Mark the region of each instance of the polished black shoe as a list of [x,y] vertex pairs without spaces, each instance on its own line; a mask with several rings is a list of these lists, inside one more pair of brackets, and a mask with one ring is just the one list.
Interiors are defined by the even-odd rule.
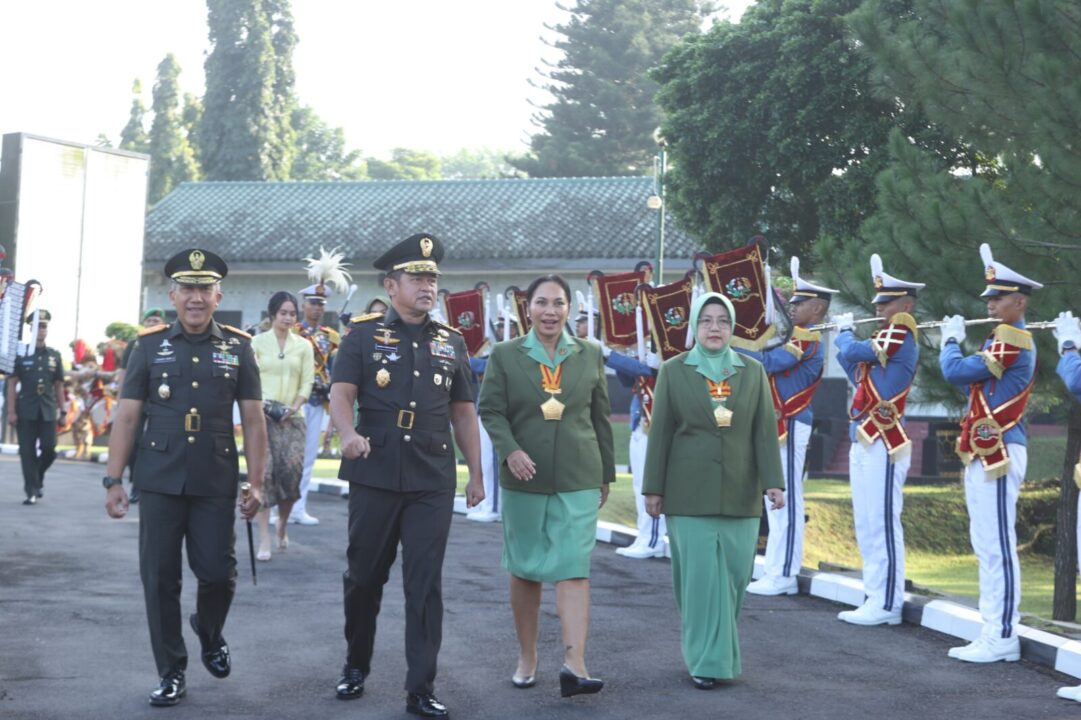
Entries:
[[151,692],[149,699],[150,705],[160,707],[173,706],[179,703],[186,693],[185,675],[183,671],[173,671],[162,677],[158,688]]
[[696,676],[692,676],[692,680],[696,688],[702,690],[711,690],[717,688],[717,681],[715,678]]
[[449,712],[445,705],[438,700],[434,695],[429,693],[425,694],[408,693],[407,698],[406,709],[409,713],[425,717],[431,717],[444,718],[449,717]]
[[527,689],[535,686],[536,682],[535,675],[524,676],[512,675],[511,681],[514,687],[520,689]]
[[30,496],[22,502],[23,505],[32,505],[36,504],[37,500],[36,496]]
[[336,687],[336,694],[339,699],[346,700],[356,699],[362,696],[364,691],[364,675],[360,669],[352,667],[347,664],[343,668],[341,677]]
[[197,614],[193,614],[189,616],[190,625],[200,639],[201,647],[201,658],[204,666],[211,675],[219,679],[228,677],[231,671],[231,663],[229,650],[225,638],[219,638],[217,645],[209,649],[198,627]]
[[600,692],[604,685],[603,680],[587,677],[581,677],[572,672],[565,664],[559,674],[561,693],[562,697],[569,697],[582,694],[592,694]]
[[133,487],[129,495],[129,504],[137,504],[140,498],[139,494],[135,487]]

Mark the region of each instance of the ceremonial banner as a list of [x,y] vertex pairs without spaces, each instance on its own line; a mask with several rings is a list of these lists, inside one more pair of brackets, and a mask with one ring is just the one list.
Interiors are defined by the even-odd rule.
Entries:
[[658,287],[644,285],[638,286],[639,294],[657,353],[666,360],[686,350],[686,344],[693,284],[693,270],[684,279],[671,284]]
[[487,344],[485,305],[484,293],[482,289],[475,289],[451,293],[442,293],[445,313],[447,319],[447,323],[462,333],[468,350],[471,356],[476,356]]
[[733,331],[732,344],[737,347],[758,351],[776,331],[769,323],[767,312],[767,298],[769,291],[760,247],[756,242],[738,249],[713,255],[701,254],[695,258],[702,261],[706,287],[711,291],[723,294],[733,303],[736,315]]
[[506,295],[513,305],[514,314],[517,316],[517,324],[519,332],[519,336],[523,336],[530,330],[531,326],[528,311],[528,301],[526,293],[515,286],[511,286],[507,288]]
[[590,274],[589,279],[593,285],[596,299],[595,309],[600,315],[604,342],[611,347],[635,347],[637,343],[637,332],[635,316],[638,286],[649,281],[651,269],[647,263],[639,263],[640,269],[633,272],[609,275],[596,271]]

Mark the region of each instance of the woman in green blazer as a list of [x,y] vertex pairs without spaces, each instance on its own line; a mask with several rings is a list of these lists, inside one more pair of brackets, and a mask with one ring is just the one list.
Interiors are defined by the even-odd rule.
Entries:
[[662,511],[667,517],[676,601],[681,614],[683,658],[697,688],[712,689],[718,680],[738,677],[741,667],[736,621],[752,574],[763,492],[768,495],[775,509],[783,506],[783,480],[771,393],[764,369],[756,360],[736,354],[729,345],[735,312],[729,299],[718,293],[706,293],[692,303],[690,321],[697,341],[692,350],[667,360],[662,367],[656,384],[642,489],[648,512],[656,518]]
[[500,458],[500,485],[503,490],[504,566],[510,573],[511,601],[521,653],[512,682],[518,688],[532,687],[537,664],[538,621],[542,582],[554,582],[565,651],[560,678],[562,696],[599,692],[604,682],[588,676],[583,658],[588,633],[590,556],[595,544],[598,511],[615,476],[610,407],[602,354],[597,346],[571,337],[565,330],[570,301],[570,288],[560,276],[549,275],[534,280],[527,292],[532,329],[523,337],[494,345],[479,395],[479,413]]

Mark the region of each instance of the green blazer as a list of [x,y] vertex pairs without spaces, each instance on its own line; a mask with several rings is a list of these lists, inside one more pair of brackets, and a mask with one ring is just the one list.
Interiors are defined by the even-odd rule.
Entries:
[[[562,363],[562,393],[555,397],[566,406],[560,421],[546,421],[539,406],[551,396],[542,390],[539,364],[529,356],[521,338],[495,344],[488,361],[479,396],[479,409],[482,422],[500,458],[500,485],[507,489],[546,494],[597,488],[615,480],[613,433],[610,421],[610,408],[603,357],[598,346],[573,338],[568,347],[570,354]],[[536,464],[536,475],[528,482],[522,482],[511,474],[505,463],[507,456],[517,449],[523,449]]]
[[762,513],[762,494],[769,488],[784,488],[775,413],[767,377],[762,365],[754,359],[743,356],[744,367],[729,380],[732,391],[725,404],[733,412],[733,426],[717,428],[705,378],[684,362],[684,353],[664,362],[656,383],[644,471],[643,494],[663,495],[663,512],[668,515],[718,515],[738,517],[758,517]]

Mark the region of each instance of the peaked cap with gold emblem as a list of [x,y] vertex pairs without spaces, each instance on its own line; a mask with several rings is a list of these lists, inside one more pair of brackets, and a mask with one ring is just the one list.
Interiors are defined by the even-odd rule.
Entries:
[[980,298],[987,298],[996,297],[1016,293],[1020,293],[1030,296],[1033,289],[1041,289],[1043,285],[1016,272],[1002,263],[995,261],[990,246],[986,243],[982,243],[979,249],[981,257],[985,270],[986,287]]
[[430,274],[439,275],[438,263],[444,258],[444,248],[442,243],[432,235],[425,233],[420,233],[412,236],[400,242],[387,251],[373,263],[374,267],[387,273],[400,270],[413,274]]
[[178,253],[168,260],[164,268],[164,274],[172,280],[178,283],[188,285],[208,285],[218,282],[227,275],[228,269],[224,260],[216,254],[207,250],[195,248],[189,248]]
[[876,293],[872,300],[873,304],[887,303],[899,297],[906,296],[916,297],[918,290],[925,287],[925,283],[909,282],[892,276],[884,272],[881,257],[876,253],[871,256],[870,262],[872,277]]

